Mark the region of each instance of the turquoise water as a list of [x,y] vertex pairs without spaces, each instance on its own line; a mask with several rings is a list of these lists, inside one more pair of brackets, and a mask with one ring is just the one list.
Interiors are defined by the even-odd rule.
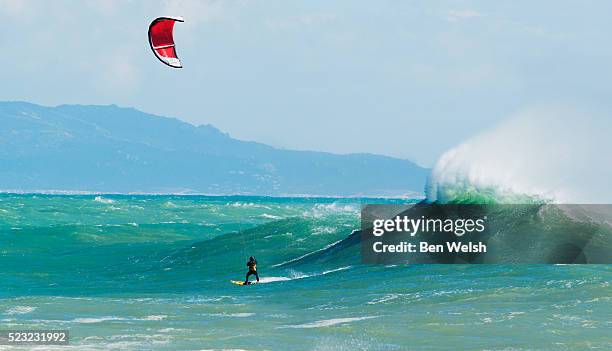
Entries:
[[[57,349],[90,350],[193,350],[216,349],[265,350],[541,350],[612,349],[612,291],[610,284],[612,269],[607,265],[558,266],[550,265],[425,265],[373,266],[360,264],[359,243],[345,240],[358,225],[361,200],[245,197],[87,195],[81,196],[16,195],[0,194],[0,329],[70,329],[72,346]],[[241,287],[229,283],[229,279],[243,280],[247,256],[256,255],[263,284]]]

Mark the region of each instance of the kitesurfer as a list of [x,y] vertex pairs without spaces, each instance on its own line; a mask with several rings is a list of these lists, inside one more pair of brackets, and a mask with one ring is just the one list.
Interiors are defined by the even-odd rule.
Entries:
[[246,275],[245,284],[244,282],[245,285],[250,284],[249,281],[249,276],[251,275],[255,275],[257,283],[258,281],[259,283],[259,277],[257,271],[257,260],[252,256],[251,256],[246,264],[249,269],[249,270]]

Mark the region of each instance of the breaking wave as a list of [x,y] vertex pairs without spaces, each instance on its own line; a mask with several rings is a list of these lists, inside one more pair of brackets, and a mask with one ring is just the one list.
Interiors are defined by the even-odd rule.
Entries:
[[569,108],[553,108],[545,107],[527,110],[516,115],[497,127],[475,137],[443,154],[434,167],[429,178],[426,190],[427,201],[446,203],[509,203],[518,204],[543,202],[554,203],[609,203],[612,198],[612,189],[606,184],[612,177],[612,163],[606,160],[612,148],[612,141],[607,134],[612,128],[610,114]]

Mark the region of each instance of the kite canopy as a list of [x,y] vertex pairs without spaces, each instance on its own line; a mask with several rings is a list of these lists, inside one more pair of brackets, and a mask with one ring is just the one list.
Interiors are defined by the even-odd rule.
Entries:
[[176,53],[173,35],[174,22],[184,22],[183,17],[159,17],[152,21],[149,27],[148,36],[150,45],[156,57],[161,61],[167,65],[176,68],[183,68]]

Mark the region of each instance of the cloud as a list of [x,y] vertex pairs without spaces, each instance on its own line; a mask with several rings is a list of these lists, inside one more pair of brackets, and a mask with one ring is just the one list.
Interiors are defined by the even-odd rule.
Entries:
[[21,21],[29,19],[37,16],[40,11],[40,6],[21,0],[0,0],[0,18],[6,18],[11,19],[17,21]]
[[120,8],[122,4],[122,0],[88,0],[86,4],[90,7],[95,11],[103,15],[112,15],[117,13]]
[[215,20],[221,19],[225,17],[227,13],[226,8],[226,3],[219,0],[164,0],[161,15],[180,16],[184,17],[186,21],[186,25]]
[[287,29],[299,27],[310,26],[314,26],[324,24],[333,21],[337,19],[336,15],[332,13],[315,13],[313,14],[303,14],[296,16],[292,16],[284,18],[270,19],[266,20],[265,23],[267,26],[273,29]]
[[478,18],[484,17],[487,16],[477,11],[471,10],[452,10],[447,13],[447,20],[451,22],[454,22]]
[[118,58],[112,61],[106,72],[106,74],[99,76],[101,85],[98,86],[109,93],[123,93],[121,94],[133,93],[138,87],[140,83],[140,73],[134,64],[122,58]]

